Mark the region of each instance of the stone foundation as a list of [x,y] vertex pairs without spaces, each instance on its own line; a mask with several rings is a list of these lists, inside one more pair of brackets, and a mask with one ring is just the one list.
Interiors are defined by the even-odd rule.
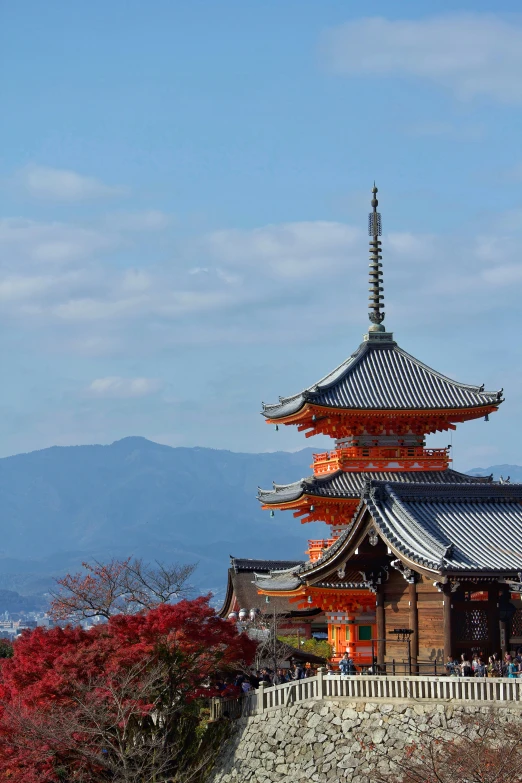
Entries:
[[[494,709],[500,721],[521,721],[521,708],[517,705],[501,707],[452,703],[418,703],[394,701],[351,702],[342,700],[330,701],[306,701],[289,707],[269,710],[262,714],[236,721],[233,732],[209,778],[209,783],[279,783],[341,783],[370,783],[369,771],[376,768],[382,773],[387,773],[394,758],[401,758],[404,746],[417,739],[419,730],[429,726],[442,735],[462,728],[462,716]],[[374,749],[367,749],[373,743]]]

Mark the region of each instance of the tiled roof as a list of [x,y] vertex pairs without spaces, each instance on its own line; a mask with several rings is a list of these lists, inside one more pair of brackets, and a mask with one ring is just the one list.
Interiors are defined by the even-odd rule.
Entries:
[[497,484],[487,485],[473,484],[459,485],[407,484],[373,481],[368,484],[363,500],[371,514],[377,527],[387,541],[407,558],[423,566],[440,571],[495,571],[516,572],[522,570],[522,485]]
[[250,572],[267,573],[274,570],[284,570],[301,565],[303,561],[291,560],[266,560],[235,558],[231,556],[231,566],[236,573],[245,572]]
[[276,419],[291,415],[299,411],[306,402],[330,408],[380,410],[410,410],[415,409],[432,410],[470,408],[499,404],[502,400],[502,392],[486,392],[483,387],[459,383],[437,372],[402,350],[390,336],[390,340],[381,341],[368,340],[362,343],[355,353],[332,372],[317,383],[294,396],[282,398],[275,404],[263,404],[263,413],[267,418]]
[[290,573],[281,576],[276,573],[272,575],[267,575],[255,574],[255,581],[256,587],[263,590],[268,589],[275,592],[279,591],[284,592],[290,592],[299,588],[301,584],[301,581],[297,575]]
[[[297,590],[303,583],[300,577],[301,569],[296,569],[294,573],[288,573],[283,576],[276,573],[268,575],[256,575],[256,579],[255,583],[258,588],[268,592],[291,592]],[[352,570],[342,579],[335,575],[328,580],[317,584],[316,586],[328,589],[364,589],[366,586],[361,573]]]
[[[257,575],[266,574],[273,572],[277,574],[285,573],[291,570],[295,570],[304,565],[303,561],[293,560],[266,560],[230,557],[231,561],[228,574],[226,595],[223,604],[218,613],[222,617],[227,617],[236,600],[239,608],[248,609],[257,608],[262,610],[266,609],[266,597],[259,595],[254,582]],[[277,597],[270,601],[270,608],[275,610],[279,613],[290,616],[294,611],[297,616],[303,616],[303,612],[295,612],[295,607],[284,597]]]
[[491,482],[491,477],[469,476],[450,469],[442,471],[380,472],[347,472],[341,471],[320,477],[312,476],[287,485],[278,485],[274,483],[274,488],[270,490],[258,489],[258,498],[263,504],[274,505],[295,501],[305,494],[321,497],[342,498],[355,498],[360,497],[365,483],[368,479],[372,479],[396,482],[421,483],[487,483]]
[[[415,483],[368,480],[359,506],[368,509],[378,530],[386,541],[407,560],[440,573],[467,572],[495,572],[505,577],[522,572],[522,484],[462,483]],[[281,573],[272,573],[268,576],[256,576],[256,583],[266,590],[280,591],[295,590],[315,570],[335,558],[339,551],[344,549],[354,530],[353,523],[317,561],[306,563]],[[354,563],[343,577],[330,576],[327,581],[338,590],[341,585],[348,589],[360,588]],[[316,585],[328,586],[324,580]]]

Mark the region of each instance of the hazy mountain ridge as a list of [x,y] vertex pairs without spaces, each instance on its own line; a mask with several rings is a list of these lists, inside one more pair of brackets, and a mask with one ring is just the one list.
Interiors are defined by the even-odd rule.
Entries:
[[44,589],[51,581],[51,575],[77,568],[83,559],[133,555],[151,559],[199,561],[198,582],[203,589],[224,590],[229,554],[258,557],[303,557],[308,535],[315,536],[318,526],[301,527],[297,521],[277,512],[274,518],[261,511],[256,496],[256,486],[270,487],[273,480],[290,482],[310,474],[313,449],[292,453],[245,454],[202,448],[173,448],[132,436],[107,446],[56,447],[0,459],[0,588],[13,589],[26,594]]
[[[276,511],[274,518],[262,511],[256,498],[256,486],[270,487],[273,480],[283,484],[310,475],[313,450],[252,454],[202,448],[173,448],[132,436],[107,446],[56,447],[0,459],[0,590],[12,590],[24,595],[44,592],[52,583],[52,577],[78,568],[85,559],[132,555],[168,561],[199,562],[197,581],[199,588],[222,594],[225,587],[229,554],[246,557],[304,558],[307,538],[325,537],[325,525],[302,525],[290,514]],[[522,481],[522,466],[500,465],[468,471],[476,475],[511,476],[511,481]]]
[[522,466],[506,464],[489,466],[488,468],[474,468],[468,471],[469,475],[484,476],[490,475],[492,474],[495,481],[499,481],[501,477],[506,480],[509,478],[512,483],[518,483],[522,482]]

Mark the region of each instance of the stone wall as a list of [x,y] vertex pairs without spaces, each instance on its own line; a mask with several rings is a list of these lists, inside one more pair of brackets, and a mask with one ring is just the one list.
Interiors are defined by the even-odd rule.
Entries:
[[[390,761],[402,756],[404,745],[413,741],[418,732],[429,725],[441,734],[462,728],[461,715],[484,711],[489,711],[490,707],[452,704],[374,701],[370,702],[328,701],[323,700],[304,702],[288,707],[269,710],[262,714],[236,722],[230,739],[227,743],[209,779],[209,783],[276,783],[280,781],[286,783],[366,783],[370,782],[369,771],[376,768],[385,774],[390,768]],[[494,707],[499,720],[521,721],[521,709],[513,703],[513,707]],[[376,748],[371,750],[364,749],[371,744]]]

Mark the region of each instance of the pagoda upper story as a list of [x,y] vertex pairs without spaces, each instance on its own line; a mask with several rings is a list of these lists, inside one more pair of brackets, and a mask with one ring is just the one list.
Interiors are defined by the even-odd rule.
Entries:
[[481,417],[487,418],[503,402],[502,391],[485,391],[483,386],[459,383],[432,369],[403,350],[384,327],[381,242],[381,218],[377,210],[377,189],[374,185],[369,225],[370,240],[369,313],[371,324],[363,342],[355,352],[337,368],[319,381],[298,394],[281,398],[276,404],[263,404],[262,412],[268,423],[289,425],[294,424],[309,437],[316,434],[324,434],[336,439],[336,447],[331,453],[314,455],[313,469],[316,476],[339,471],[422,471],[447,470],[450,460],[448,449],[428,449],[425,445],[425,434],[454,429],[457,423]]

